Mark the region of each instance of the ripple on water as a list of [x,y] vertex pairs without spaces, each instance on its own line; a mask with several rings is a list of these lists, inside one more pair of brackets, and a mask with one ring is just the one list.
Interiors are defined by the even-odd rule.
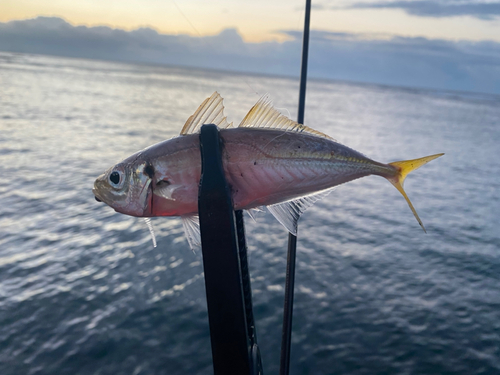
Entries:
[[[0,374],[206,374],[212,370],[201,254],[189,250],[179,218],[153,218],[159,247],[153,248],[147,225],[141,220],[120,215],[94,200],[91,191],[94,178],[122,158],[153,143],[177,135],[182,124],[203,99],[217,89],[226,97],[226,114],[237,123],[258,98],[248,94],[246,79],[260,92],[271,92],[278,107],[295,109],[297,82],[288,78],[248,76],[177,68],[144,66],[0,53],[0,77],[7,91],[0,101],[0,170],[0,181]],[[442,152],[447,154],[408,178],[406,189],[429,232],[425,236],[401,196],[383,179],[371,177],[343,185],[306,212],[300,221],[295,298],[292,367],[296,373],[311,374],[347,373],[352,374],[394,373],[401,374],[479,374],[500,373],[500,312],[498,286],[500,237],[495,224],[499,222],[497,174],[489,159],[498,152],[500,111],[490,98],[444,95],[423,91],[312,80],[308,95],[308,124],[383,162]],[[266,373],[278,373],[285,273],[287,233],[268,213],[246,222],[257,332]]]

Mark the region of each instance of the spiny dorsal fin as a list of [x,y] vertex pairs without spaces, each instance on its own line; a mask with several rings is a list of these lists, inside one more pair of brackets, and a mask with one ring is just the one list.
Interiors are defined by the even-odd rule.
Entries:
[[203,124],[214,124],[221,128],[227,128],[232,126],[232,123],[228,123],[224,114],[223,99],[218,92],[214,92],[211,97],[207,98],[198,108],[192,116],[190,116],[184,125],[180,133],[182,135],[197,133]]
[[316,202],[330,193],[335,188],[331,188],[307,196],[292,200],[268,206],[267,207],[270,212],[291,234],[296,235],[297,233],[297,224],[298,220],[302,214],[304,212]]
[[296,122],[283,115],[277,110],[273,106],[267,95],[264,95],[250,110],[240,124],[239,127],[251,127],[273,129],[279,129],[287,131],[304,132],[332,140],[332,138],[325,134],[303,125]]

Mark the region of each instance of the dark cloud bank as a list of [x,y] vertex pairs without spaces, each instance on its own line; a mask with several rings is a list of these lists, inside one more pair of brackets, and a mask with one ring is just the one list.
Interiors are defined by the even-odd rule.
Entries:
[[[215,36],[199,38],[182,35],[162,35],[151,29],[144,28],[128,32],[107,27],[95,27],[73,26],[59,18],[40,17],[35,19],[0,23],[0,50],[7,51],[132,62],[178,65],[258,73],[298,76],[300,66],[301,32],[283,31],[293,39],[286,42],[245,43],[235,29],[228,29]],[[389,39],[370,39],[354,34],[313,31],[311,35],[309,73],[311,77],[402,86],[473,91],[500,94],[500,43],[490,41],[476,42],[435,40],[416,38],[393,37]]]
[[426,17],[444,17],[467,16],[473,17],[481,19],[490,20],[500,16],[500,2],[496,1],[490,2],[479,1],[449,0],[421,0],[417,1],[380,1],[356,3],[346,8],[381,9],[400,9],[411,15]]

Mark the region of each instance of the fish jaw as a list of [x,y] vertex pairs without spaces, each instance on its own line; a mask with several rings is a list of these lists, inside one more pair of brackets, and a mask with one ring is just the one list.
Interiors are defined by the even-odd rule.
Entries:
[[104,195],[105,194],[101,195],[101,191],[103,191],[103,182],[105,179],[105,174],[101,174],[95,181],[92,189],[92,193],[94,194],[95,199],[99,202],[103,202],[107,199],[105,197],[104,199]]
[[[92,190],[96,200],[105,203],[117,212],[138,217],[151,216],[151,189],[150,191],[151,180],[146,172],[147,163],[141,163],[134,165],[127,164],[125,161],[111,168],[96,179]],[[119,183],[115,185],[112,174],[119,174],[120,178]]]

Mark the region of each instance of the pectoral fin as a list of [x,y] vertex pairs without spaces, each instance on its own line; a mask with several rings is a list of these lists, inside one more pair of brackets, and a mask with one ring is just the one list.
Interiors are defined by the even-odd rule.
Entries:
[[157,195],[166,199],[175,201],[175,198],[173,198],[173,193],[174,193],[176,189],[180,187],[180,185],[171,184],[167,181],[162,180],[157,183],[155,188],[154,189],[154,194]]

